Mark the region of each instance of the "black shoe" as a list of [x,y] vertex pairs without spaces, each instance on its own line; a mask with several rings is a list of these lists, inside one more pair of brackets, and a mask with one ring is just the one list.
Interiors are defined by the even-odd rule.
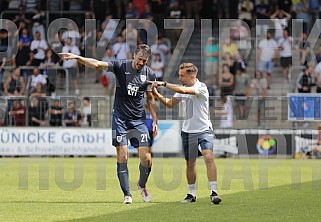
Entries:
[[216,205],[220,203],[222,200],[221,199],[216,192],[212,191],[212,195],[211,193],[210,198],[212,204],[216,204]]
[[180,202],[183,203],[187,203],[196,202],[196,196],[190,195],[192,194],[187,194],[186,198]]
[[99,83],[100,81],[99,80],[95,80],[94,84],[95,83]]

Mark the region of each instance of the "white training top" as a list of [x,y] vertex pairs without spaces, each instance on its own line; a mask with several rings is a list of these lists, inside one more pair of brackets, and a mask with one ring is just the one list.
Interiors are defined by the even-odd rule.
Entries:
[[195,90],[196,95],[175,93],[173,97],[179,100],[183,103],[183,110],[185,110],[184,122],[181,130],[187,133],[192,133],[203,132],[207,130],[213,126],[210,120],[209,107],[209,93],[206,85],[203,83],[197,80],[197,82],[192,86]]
[[280,51],[280,56],[283,57],[291,57],[292,55],[292,42],[293,40],[291,36],[289,36],[286,40],[284,37],[280,38],[278,42],[279,46],[283,48],[284,49]]
[[275,53],[276,52],[274,51],[278,49],[278,45],[276,41],[273,39],[268,39],[270,40],[264,39],[262,39],[259,44],[259,48],[262,50],[260,58],[260,60],[265,61],[271,61]]

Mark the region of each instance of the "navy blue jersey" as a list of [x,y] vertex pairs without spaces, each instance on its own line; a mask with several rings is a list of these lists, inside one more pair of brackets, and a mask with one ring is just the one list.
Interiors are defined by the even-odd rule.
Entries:
[[114,104],[113,111],[113,115],[126,119],[131,120],[144,119],[144,94],[147,89],[148,85],[148,80],[153,81],[157,78],[153,71],[149,67],[145,66],[140,70],[133,69],[132,65],[132,61],[122,61],[118,60],[109,62],[109,67],[108,71],[112,71],[115,75],[118,83],[116,88]]

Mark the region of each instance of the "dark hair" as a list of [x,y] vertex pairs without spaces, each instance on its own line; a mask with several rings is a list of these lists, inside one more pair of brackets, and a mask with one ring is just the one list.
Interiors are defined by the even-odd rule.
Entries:
[[192,73],[196,73],[197,75],[198,69],[193,63],[182,63],[179,67],[179,69],[186,69],[186,72]]
[[139,44],[141,45],[137,45],[135,52],[136,56],[139,52],[142,52],[144,56],[149,57],[150,57],[151,53],[151,50],[149,46],[145,44]]

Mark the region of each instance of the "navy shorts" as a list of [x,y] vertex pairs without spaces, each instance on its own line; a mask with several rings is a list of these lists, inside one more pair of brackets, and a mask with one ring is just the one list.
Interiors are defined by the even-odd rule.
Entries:
[[127,120],[116,116],[112,116],[112,145],[115,146],[124,146],[128,144],[128,140],[130,140],[130,144],[134,147],[136,148],[141,147],[149,147],[150,145],[150,139],[149,132],[146,125],[145,124],[144,120]]
[[191,160],[196,158],[201,155],[199,148],[200,145],[201,150],[209,150],[213,151],[214,145],[214,136],[213,131],[214,130],[210,129],[203,132],[197,133],[187,133],[182,131],[181,133],[183,150],[184,154],[185,160]]

